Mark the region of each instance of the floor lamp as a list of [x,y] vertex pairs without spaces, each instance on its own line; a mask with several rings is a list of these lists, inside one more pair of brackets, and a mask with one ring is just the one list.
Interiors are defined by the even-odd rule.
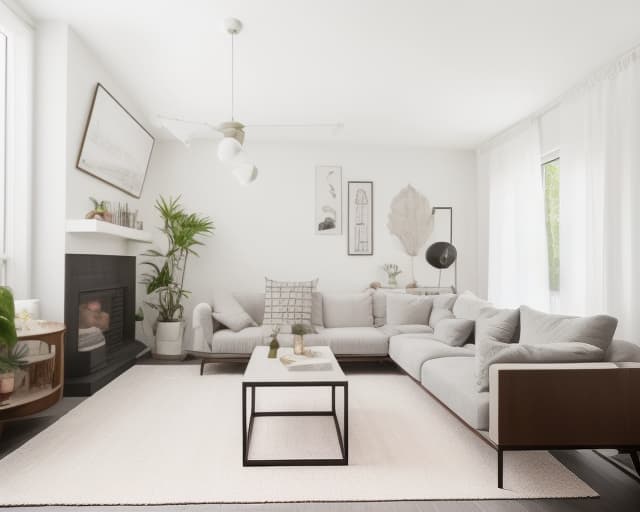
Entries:
[[457,251],[453,243],[453,207],[436,207],[432,207],[432,214],[444,210],[449,212],[449,242],[437,242],[431,245],[427,250],[425,254],[425,259],[430,265],[439,270],[438,288],[440,288],[442,270],[446,269],[455,263],[454,270],[454,282],[453,291],[457,294]]

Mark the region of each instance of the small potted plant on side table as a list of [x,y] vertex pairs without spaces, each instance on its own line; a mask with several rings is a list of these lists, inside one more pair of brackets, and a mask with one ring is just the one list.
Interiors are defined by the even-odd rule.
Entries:
[[304,335],[314,332],[309,324],[295,324],[291,326],[291,331],[294,337],[293,340],[293,347],[295,355],[304,355]]
[[23,359],[28,349],[22,345],[18,346],[18,341],[15,324],[15,311],[13,295],[10,289],[6,287],[0,287],[0,403],[8,399],[15,389],[15,371],[27,363]]
[[184,306],[181,301],[188,297],[190,292],[184,289],[184,282],[187,260],[190,255],[198,256],[194,247],[204,245],[200,237],[212,235],[214,228],[213,221],[207,217],[185,212],[180,203],[180,197],[165,199],[161,196],[156,202],[155,207],[162,219],[164,225],[159,229],[167,238],[167,249],[163,252],[153,249],[145,252],[144,255],[153,259],[141,263],[151,268],[148,273],[143,274],[141,283],[146,286],[146,292],[152,298],[144,303],[158,312],[155,345],[155,354],[162,357],[173,358],[182,357],[183,317]]

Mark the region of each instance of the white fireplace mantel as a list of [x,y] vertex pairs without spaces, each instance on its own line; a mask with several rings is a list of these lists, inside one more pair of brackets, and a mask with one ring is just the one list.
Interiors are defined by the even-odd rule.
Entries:
[[83,233],[92,234],[97,234],[119,238],[125,240],[134,241],[144,243],[152,243],[152,235],[150,232],[121,226],[107,222],[93,219],[71,219],[66,221],[66,232],[79,234]]

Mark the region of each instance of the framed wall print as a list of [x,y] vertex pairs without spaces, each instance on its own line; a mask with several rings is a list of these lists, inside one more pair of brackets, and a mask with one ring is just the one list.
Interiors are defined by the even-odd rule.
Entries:
[[340,166],[316,166],[315,195],[315,234],[332,235],[338,235],[342,234],[342,171]]
[[348,181],[348,255],[373,255],[373,182],[369,181]]
[[153,136],[98,82],[76,167],[81,170],[135,197],[140,197],[155,140]]

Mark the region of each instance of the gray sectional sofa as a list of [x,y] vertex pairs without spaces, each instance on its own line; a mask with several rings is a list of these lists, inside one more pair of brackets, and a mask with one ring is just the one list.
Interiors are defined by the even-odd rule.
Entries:
[[[604,445],[635,453],[640,449],[640,412],[631,404],[640,398],[640,346],[628,342],[607,340],[606,347],[587,346],[587,352],[578,350],[576,362],[563,357],[555,364],[545,364],[545,346],[517,346],[519,331],[519,311],[498,310],[472,294],[426,296],[368,291],[350,294],[313,294],[313,322],[316,333],[305,336],[306,345],[329,345],[339,360],[390,359],[498,451],[499,484],[502,488],[502,451],[522,449],[578,448]],[[210,304],[198,304],[193,313],[194,353],[203,358],[201,370],[206,362],[247,360],[254,346],[270,343],[269,337],[260,326],[264,310],[264,294],[236,295],[237,300],[256,325],[233,331],[215,321]],[[620,410],[628,406],[637,412],[618,411],[620,431],[612,433],[585,432],[583,436],[575,434],[584,428],[572,425],[573,417],[563,417],[563,401],[580,402],[576,398],[553,392],[554,397],[536,395],[536,381],[543,373],[551,383],[556,376],[560,387],[570,389],[563,380],[584,374],[593,382],[601,377],[607,392],[593,400],[601,399],[603,408],[610,393],[628,396],[631,403],[619,405]],[[489,390],[480,389],[478,373],[480,355],[474,338],[476,327],[487,312],[508,312],[502,316],[518,322],[518,329],[508,336],[509,348],[524,349],[538,364],[496,364],[490,365]],[[560,323],[553,336],[568,336],[574,329],[578,341],[585,339],[590,344],[592,331],[601,337],[612,336],[617,322],[609,317],[601,317],[595,327],[579,319],[569,330],[561,317],[556,317]],[[524,427],[511,421],[506,409],[517,410],[518,419],[526,418],[528,426],[540,422],[539,431],[545,431],[551,420],[545,419],[547,405],[554,411],[556,430],[571,429],[577,441],[567,443],[562,436],[533,434]],[[490,343],[499,345],[501,322],[497,331],[489,325]],[[598,425],[599,411],[581,412],[581,421],[592,419]],[[510,389],[530,389],[531,401],[523,400]],[[292,346],[292,335],[279,334],[280,346]],[[511,363],[517,353],[504,360]],[[549,327],[545,316],[540,324]],[[553,315],[549,315],[551,325],[555,320]]]

